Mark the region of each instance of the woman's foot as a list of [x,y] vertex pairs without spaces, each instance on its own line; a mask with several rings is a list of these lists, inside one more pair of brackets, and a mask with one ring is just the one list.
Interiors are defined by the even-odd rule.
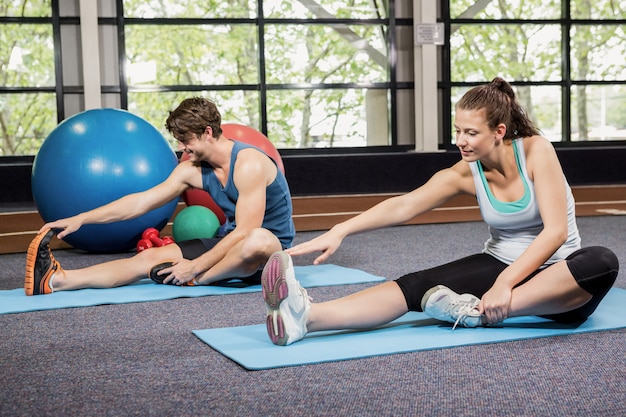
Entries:
[[482,315],[476,308],[481,300],[472,294],[458,294],[443,285],[439,285],[426,292],[421,301],[421,306],[424,313],[433,318],[440,320],[449,322],[454,324],[453,331],[458,324],[467,327],[476,327],[482,325]]
[[264,268],[261,279],[262,288],[267,310],[266,322],[268,334],[272,342],[277,345],[287,345],[302,339],[307,333],[306,325],[311,303],[306,290],[302,288],[296,279],[291,258],[286,252],[277,252],[271,255]]

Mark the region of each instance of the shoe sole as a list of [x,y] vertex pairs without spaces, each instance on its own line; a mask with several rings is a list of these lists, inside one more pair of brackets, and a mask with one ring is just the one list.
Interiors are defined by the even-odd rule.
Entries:
[[286,264],[287,264],[286,256],[283,252],[273,254],[269,259],[263,271],[261,279],[262,289],[263,296],[268,310],[266,321],[268,335],[274,344],[284,346],[287,342],[284,325],[279,309],[280,305],[288,296],[288,288],[285,277]]
[[[162,270],[168,268],[173,265],[173,261],[166,261],[153,266],[148,274],[151,280],[158,284],[164,284],[163,280],[164,281],[169,275],[162,276],[157,274]],[[174,285],[171,280],[168,284]]]
[[157,274],[162,270],[173,266],[174,261],[166,261],[156,265],[152,267],[148,275],[151,280],[155,283],[159,285],[166,285],[178,286],[182,287],[193,286],[197,285],[194,280],[181,284],[175,284],[172,280],[165,284],[164,281],[169,275],[163,276]]
[[[24,289],[27,296],[37,295],[43,292],[41,287],[36,295],[34,291],[35,289],[35,282],[34,271],[38,252],[41,241],[46,237],[49,231],[47,231],[39,234],[32,240],[29,246],[27,251],[26,264],[26,268],[24,284]],[[40,281],[45,282],[45,277]]]

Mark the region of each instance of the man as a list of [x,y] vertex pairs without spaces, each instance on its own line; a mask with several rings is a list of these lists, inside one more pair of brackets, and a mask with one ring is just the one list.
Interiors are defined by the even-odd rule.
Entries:
[[[271,158],[257,148],[225,138],[221,130],[221,116],[215,104],[207,99],[197,97],[184,100],[167,118],[166,127],[179,143],[179,150],[186,153],[189,159],[180,163],[165,181],[145,191],[128,195],[95,209],[45,224],[30,245],[27,254],[25,289],[27,295],[48,294],[54,291],[71,290],[85,288],[106,288],[126,285],[146,277],[154,267],[153,276],[165,284],[184,285],[207,285],[230,278],[246,278],[253,281],[260,279],[260,269],[273,252],[290,247],[295,233],[292,217],[291,197],[285,177]],[[99,264],[79,270],[64,270],[49,250],[49,242],[56,230],[60,239],[77,230],[84,224],[109,223],[137,217],[178,197],[189,187],[207,190],[226,215],[227,220],[222,233],[217,238],[186,241],[142,251],[132,257]]]

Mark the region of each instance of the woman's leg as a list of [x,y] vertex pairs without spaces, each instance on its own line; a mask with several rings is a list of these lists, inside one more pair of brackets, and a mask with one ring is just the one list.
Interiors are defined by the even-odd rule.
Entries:
[[423,311],[431,317],[443,321],[454,323],[453,330],[456,326],[473,327],[482,325],[482,317],[477,307],[483,294],[489,290],[497,278],[507,265],[490,255],[480,253],[473,255],[433,268],[416,272],[400,277],[397,281],[403,291],[410,311]]
[[573,253],[565,260],[557,263],[545,269],[514,289],[510,307],[509,316],[538,315],[565,322],[585,320],[593,312],[612,286],[617,276],[619,268],[619,261],[613,252],[605,248],[596,246],[581,249]]
[[569,270],[565,261],[561,261],[540,272],[527,282],[513,289],[509,313],[509,317],[529,315],[544,315],[560,313],[578,308],[591,300],[592,295],[579,286]]
[[489,255],[477,254],[433,268],[408,274],[395,281],[384,283],[341,298],[321,303],[312,303],[308,317],[307,332],[375,327],[389,322],[410,311],[422,311],[421,301],[425,293],[436,285],[443,284],[457,292],[468,293],[480,296],[489,289],[498,275],[507,266]]
[[288,345],[301,339],[310,331],[349,329],[371,327],[386,323],[400,316],[408,311],[402,292],[395,282],[388,282],[333,301],[316,304],[312,303],[305,289],[301,287],[296,279],[292,261],[288,254],[283,251],[272,254],[264,267],[261,281],[266,308],[266,322],[268,335],[275,345]]
[[[508,317],[530,315],[542,316],[560,322],[583,322],[596,308],[615,281],[619,267],[617,257],[608,249],[601,247],[588,247],[574,252],[563,261],[559,262],[533,274],[513,289]],[[439,318],[446,316],[446,321],[457,322],[467,316],[477,317],[477,311],[471,300],[463,301],[462,297],[447,288],[443,288],[433,294],[427,301],[429,315]],[[483,295],[487,288],[483,291],[468,292],[476,296],[475,301]],[[473,321],[471,327],[481,324],[477,321]],[[458,313],[455,307],[454,302],[459,304]],[[459,288],[451,287],[455,292]],[[452,315],[446,314],[452,310]],[[430,300],[436,299],[437,303]]]
[[273,343],[281,345],[289,344],[301,339],[309,332],[331,330],[370,328],[385,324],[401,316],[411,310],[421,311],[421,299],[428,290],[443,281],[457,290],[486,291],[500,271],[507,266],[490,256],[479,254],[432,269],[406,275],[393,282],[387,282],[332,301],[320,303],[311,303],[306,292],[299,284],[296,279],[291,259],[286,252],[278,252],[271,256],[263,271],[262,283],[267,312],[266,322],[269,336]]
[[328,330],[371,328],[390,322],[408,312],[408,308],[403,294],[398,285],[395,281],[390,281],[349,295],[341,298],[321,303],[312,303],[310,309],[306,326],[309,332]]
[[435,287],[442,285],[459,294],[467,293],[480,298],[493,284],[499,275],[508,265],[487,254],[475,254],[432,268],[408,274],[397,279],[396,281],[403,292],[410,311],[422,311],[422,300],[425,294]]

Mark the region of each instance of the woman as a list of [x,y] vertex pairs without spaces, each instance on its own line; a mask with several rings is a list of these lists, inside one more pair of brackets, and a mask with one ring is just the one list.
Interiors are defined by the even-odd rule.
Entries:
[[[357,216],[335,226],[317,238],[271,256],[262,275],[263,292],[266,303],[268,334],[274,344],[286,345],[301,339],[308,332],[343,329],[370,328],[387,323],[410,311],[423,311],[431,317],[468,327],[495,324],[513,316],[540,315],[561,322],[583,322],[594,310],[613,284],[618,274],[618,260],[613,252],[603,247],[581,248],[575,216],[575,204],[553,146],[539,132],[517,101],[512,87],[504,79],[496,78],[490,84],[474,87],[457,102],[455,120],[456,142],[462,159],[451,167],[438,172],[422,186],[407,194],[386,200]],[[476,196],[484,221],[489,225],[490,237],[485,244],[483,252],[431,269],[416,272],[342,298],[322,303],[312,303],[295,279],[290,256],[322,251],[315,264],[325,261],[348,235],[403,223],[440,205],[458,194],[470,194]]]

